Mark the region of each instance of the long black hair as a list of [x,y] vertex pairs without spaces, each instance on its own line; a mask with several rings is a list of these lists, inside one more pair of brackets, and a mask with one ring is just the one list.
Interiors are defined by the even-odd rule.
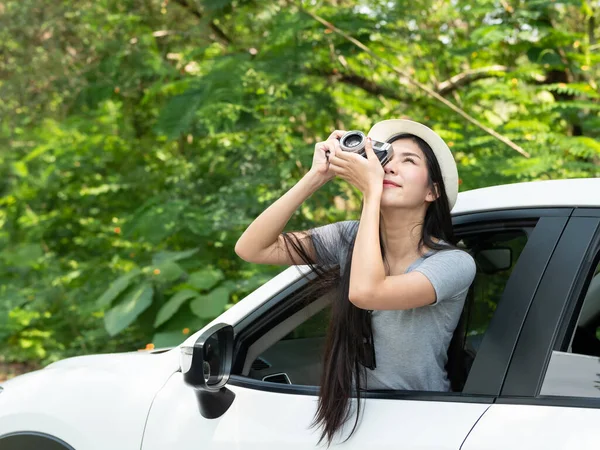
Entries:
[[[325,270],[326,264],[320,255],[316,255],[317,260],[313,261],[307,248],[305,243],[312,241],[299,238],[298,235],[284,233],[284,239],[288,253],[292,259],[291,248],[295,251],[317,276],[311,292],[324,292],[331,288],[338,288],[337,295],[333,300],[324,353],[318,405],[312,426],[321,426],[320,444],[324,439],[330,445],[335,435],[353,414],[350,398],[353,394],[357,396],[355,422],[346,440],[350,438],[356,429],[360,417],[362,397],[367,364],[373,347],[371,328],[370,312],[355,306],[348,299],[352,255],[356,237],[355,228],[348,228],[345,232],[340,228],[345,234],[339,238],[348,245],[349,249],[342,274],[339,270]],[[440,166],[431,147],[422,139],[409,133],[394,137],[394,141],[400,139],[410,139],[417,144],[425,156],[428,173],[428,184],[430,189],[438,194],[437,199],[428,206],[424,219],[418,249],[428,248],[434,250],[453,248],[455,243],[448,200]],[[389,270],[381,228],[379,232],[381,251],[384,263]]]

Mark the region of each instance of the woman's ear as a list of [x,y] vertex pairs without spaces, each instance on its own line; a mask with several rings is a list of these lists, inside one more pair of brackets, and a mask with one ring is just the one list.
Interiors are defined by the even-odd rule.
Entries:
[[429,190],[426,197],[426,201],[430,202],[434,202],[436,200],[440,197],[439,185],[436,183],[434,183],[434,188],[433,190]]

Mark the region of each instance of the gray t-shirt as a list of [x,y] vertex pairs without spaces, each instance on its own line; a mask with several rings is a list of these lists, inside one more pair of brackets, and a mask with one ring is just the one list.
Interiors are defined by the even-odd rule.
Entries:
[[[375,345],[376,366],[374,370],[367,369],[366,388],[372,390],[381,389],[435,391],[450,391],[450,385],[445,368],[448,348],[462,311],[467,292],[475,276],[476,268],[473,258],[466,251],[450,249],[451,250],[431,251],[411,264],[405,272],[417,271],[425,275],[434,287],[436,294],[436,301],[432,305],[406,310],[377,310],[372,313],[373,336]],[[344,221],[312,229],[310,234],[316,251],[327,265],[340,265],[340,274],[344,269],[350,244],[358,230],[358,221]],[[350,236],[343,240],[341,236]]]

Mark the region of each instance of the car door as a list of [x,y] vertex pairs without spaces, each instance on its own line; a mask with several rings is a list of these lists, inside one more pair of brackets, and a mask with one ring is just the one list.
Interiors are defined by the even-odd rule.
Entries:
[[[459,449],[470,431],[499,394],[521,329],[538,284],[563,230],[570,210],[530,210],[467,214],[454,219],[456,229],[462,240],[476,246],[480,243],[507,242],[515,248],[516,255],[509,268],[493,276],[477,272],[481,282],[470,291],[475,305],[483,306],[472,311],[475,326],[465,331],[463,349],[467,348],[475,356],[462,391],[445,393],[405,391],[388,391],[368,392],[364,401],[364,413],[355,434],[343,444],[344,449],[380,448]],[[316,447],[319,432],[311,427],[317,403],[318,388],[292,376],[289,384],[284,376],[279,383],[264,381],[262,376],[250,376],[249,364],[260,359],[249,351],[262,337],[275,332],[295,316],[284,313],[293,308],[296,291],[291,285],[268,300],[265,304],[234,323],[236,344],[235,369],[226,387],[236,396],[227,412],[215,419],[205,419],[199,412],[199,401],[193,390],[185,384],[181,373],[176,373],[156,396],[148,417],[142,450],[173,448],[184,450],[201,448],[212,449],[307,449]],[[343,441],[350,429],[346,426],[337,442]],[[485,282],[486,277],[492,277],[492,282]]]
[[600,444],[600,323],[600,209],[580,208],[574,211],[546,270],[529,311],[500,396],[474,428],[463,446],[463,450],[536,449],[598,449]]

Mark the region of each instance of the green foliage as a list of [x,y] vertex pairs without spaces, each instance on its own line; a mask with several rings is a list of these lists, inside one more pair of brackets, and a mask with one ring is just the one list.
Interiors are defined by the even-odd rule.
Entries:
[[191,302],[190,307],[191,311],[199,317],[205,319],[210,319],[215,317],[222,312],[228,302],[230,293],[226,287],[220,287],[205,295],[199,296]]
[[178,292],[165,303],[158,312],[154,323],[154,327],[158,327],[170,319],[179,309],[185,302],[189,300],[198,296],[197,292],[189,289],[185,289]]
[[[236,241],[250,221],[290,187],[309,169],[314,144],[335,129],[368,129],[376,120],[405,116],[429,124],[448,141],[458,162],[463,190],[501,183],[538,179],[598,176],[600,163],[597,22],[597,6],[590,1],[522,1],[460,0],[449,2],[427,0],[303,2],[117,0],[78,1],[0,0],[0,207],[0,338],[6,360],[46,363],[70,355],[176,345],[281,269],[245,264],[232,252]],[[444,82],[462,73],[462,80],[441,93],[477,119],[516,142],[532,155],[528,160],[456,115],[336,34],[329,32],[300,9],[301,4],[351,34],[378,55],[433,89],[442,89]],[[292,217],[288,229],[303,229],[320,223],[357,217],[361,199],[341,181],[324,186]]]
[[106,290],[98,300],[96,305],[100,308],[110,306],[114,299],[126,289],[128,288],[132,280],[136,277],[141,274],[141,270],[137,269],[134,269],[129,272],[123,275],[111,283],[110,287]]
[[151,305],[154,292],[152,285],[147,282],[141,285],[130,288],[126,293],[123,300],[117,305],[107,311],[104,317],[105,326],[109,335],[113,336],[121,332],[128,326],[144,311]]
[[188,283],[192,286],[197,289],[204,289],[204,290],[212,288],[217,282],[223,279],[223,273],[219,270],[203,270],[192,273],[189,278]]

